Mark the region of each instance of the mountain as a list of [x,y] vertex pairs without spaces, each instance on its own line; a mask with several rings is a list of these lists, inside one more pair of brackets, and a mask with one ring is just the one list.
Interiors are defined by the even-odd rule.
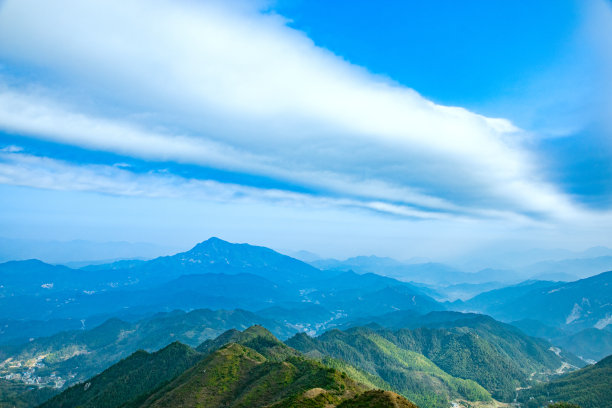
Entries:
[[271,361],[253,349],[236,343],[231,343],[215,351],[191,369],[187,371],[164,387],[142,399],[142,403],[131,405],[142,407],[168,407],[179,406],[183,407],[218,406],[248,407],[277,406],[324,406],[330,403],[339,402],[347,395],[352,396],[363,390],[361,386],[340,373],[315,362],[297,357],[291,357],[281,361]]
[[[170,256],[160,257],[129,268],[130,272],[148,284],[166,281],[185,275],[214,273],[233,274],[247,273],[259,276],[277,283],[294,283],[316,279],[325,276],[323,272],[301,261],[279,253],[268,248],[244,244],[235,244],[213,237],[194,246],[191,250]],[[118,264],[109,264],[106,269],[116,268]]]
[[43,404],[40,408],[69,407],[89,407],[96,408],[120,406],[143,394],[163,385],[192,366],[201,359],[202,355],[191,348],[178,342],[175,342],[152,354],[141,350],[120,361],[101,373],[83,383],[75,385]]
[[412,310],[427,311],[444,309],[443,305],[426,295],[423,290],[414,285],[371,273],[359,274],[352,272],[346,272],[314,282],[306,286],[307,292],[303,295],[303,299],[323,306],[332,311],[340,311],[349,315],[375,315],[396,310]]
[[528,408],[540,407],[551,401],[563,401],[576,404],[583,408],[591,408],[612,407],[612,379],[612,356],[608,356],[596,364],[571,373],[546,383],[536,385],[530,389],[526,389],[521,391],[518,396],[518,400]]
[[236,343],[253,349],[265,356],[268,359],[276,361],[282,361],[289,357],[297,357],[301,355],[277,339],[273,334],[263,327],[258,325],[254,325],[242,331],[231,329],[213,339],[208,339],[197,347],[196,350],[205,354],[209,354],[215,350],[231,343]]
[[[516,387],[528,385],[529,379],[544,379],[565,367],[584,365],[579,359],[568,353],[554,349],[546,340],[530,338],[512,326],[496,321],[488,316],[453,312],[434,312],[424,315],[409,311],[410,312],[396,312],[370,319],[364,318],[343,326],[345,331],[330,331],[316,338],[308,340],[303,334],[299,334],[288,340],[288,344],[303,352],[313,351],[341,359],[346,358],[339,350],[343,349],[345,342],[357,342],[361,338],[364,330],[370,330],[401,348],[422,354],[450,375],[461,378],[471,379],[483,386],[498,399],[510,400]],[[352,364],[362,368],[371,363]],[[358,353],[363,346],[362,344],[353,352]],[[360,359],[355,353],[351,358]],[[368,327],[354,327],[359,325]]]
[[319,260],[309,262],[314,266],[321,269],[337,271],[353,271],[359,273],[374,273],[398,279],[404,281],[411,281],[421,283],[437,285],[445,285],[469,282],[474,283],[482,279],[479,275],[464,272],[445,264],[429,262],[423,263],[404,263],[391,258],[371,256],[358,256],[341,261],[333,259]]
[[591,360],[592,362],[597,361],[609,355],[612,355],[612,332],[594,328],[589,328],[568,336],[559,337],[551,341],[555,344],[585,359]]
[[536,281],[483,293],[463,303],[455,304],[458,309],[483,312],[501,320],[511,321],[529,318],[554,327],[559,327],[569,331],[577,331],[582,329],[595,327],[601,329],[612,323],[612,272],[605,272],[598,275],[573,282],[548,282]]
[[75,330],[83,328],[84,322],[77,319],[66,319],[38,320],[26,320],[0,319],[0,345],[16,345],[24,343],[38,337],[46,337],[61,331]]
[[[217,293],[222,289],[220,280],[226,281],[225,286],[241,289],[240,285],[260,291],[266,286],[270,287],[325,278],[329,275],[305,263],[265,248],[242,244],[232,244],[216,238],[212,238],[197,245],[189,251],[148,261],[121,261],[110,264],[86,267],[79,270],[47,264],[37,260],[0,263],[0,318],[14,319],[67,318],[87,318],[86,314],[107,313],[109,305],[115,305],[119,308],[132,307],[144,296],[143,291],[171,292],[183,287],[191,286],[197,278],[183,278],[188,275],[238,275],[242,278],[220,278],[215,282],[201,282],[198,288],[216,286],[211,292]],[[119,303],[109,294],[122,290],[134,291],[128,295],[124,293],[117,297],[125,299]],[[270,289],[265,289],[264,296],[269,296]],[[150,297],[156,297],[158,293],[152,293]],[[285,291],[289,297],[293,292]],[[145,303],[156,303],[146,299]],[[200,304],[189,308],[205,306]],[[276,295],[284,293],[278,290]],[[95,307],[100,304],[106,307]],[[241,306],[234,304],[232,308]]]
[[40,405],[40,404],[57,394],[58,390],[44,386],[41,387],[37,384],[26,384],[20,381],[8,380],[4,378],[0,378],[0,407],[15,408],[27,408]]
[[418,408],[414,404],[397,394],[389,391],[377,390],[370,390],[372,391],[367,391],[341,403],[337,408],[368,408],[372,407],[381,408]]
[[500,282],[484,282],[482,283],[464,283],[445,286],[433,285],[427,285],[433,292],[425,292],[438,301],[447,301],[466,300],[472,298],[481,293],[492,290],[501,288],[508,285]]
[[0,293],[0,319],[25,321],[32,320],[83,320],[89,327],[92,317],[129,315],[143,317],[157,312],[178,309],[190,310],[199,308],[260,310],[272,307],[295,309],[295,303],[311,303],[327,310],[326,315],[311,308],[314,314],[304,321],[289,323],[315,331],[321,330],[340,317],[358,314],[379,314],[399,309],[436,310],[445,308],[426,294],[427,290],[394,279],[373,274],[356,274],[352,272],[324,272],[302,262],[266,248],[242,244],[232,244],[216,238],[212,238],[197,245],[189,251],[148,261],[122,261],[106,265],[95,265],[78,270],[45,264],[39,261],[11,262],[0,265],[0,275],[7,283]]
[[227,311],[195,310],[188,313],[180,311],[159,314],[133,323],[112,319],[93,329],[64,332],[45,338],[40,338],[19,346],[8,346],[0,348],[0,374],[22,377],[29,371],[28,377],[36,379],[39,383],[50,383],[59,388],[81,381],[98,373],[139,349],[155,351],[175,341],[179,341],[195,347],[207,339],[216,337],[228,329],[236,328],[243,329],[255,324],[263,324],[280,336],[286,337],[296,332],[273,321],[243,310]]
[[[9,320],[51,319],[62,320],[77,319],[86,321],[98,315],[115,316],[128,313],[142,316],[175,309],[191,310],[197,308],[242,308],[252,310],[257,310],[278,302],[293,299],[294,291],[283,290],[276,284],[262,277],[251,274],[212,274],[184,275],[165,283],[151,287],[121,287],[98,291],[63,291],[43,296],[38,294],[6,297],[0,298],[0,317]],[[252,296],[254,290],[259,296]]]
[[287,344],[311,356],[330,356],[343,361],[368,373],[379,377],[392,387],[391,389],[403,395],[421,407],[447,407],[450,401],[456,399],[466,399],[472,401],[487,401],[492,398],[487,391],[475,382],[454,377],[445,372],[425,356],[388,340],[386,336],[378,331],[365,328],[357,328],[347,331],[331,330],[316,338],[311,338],[304,334],[299,334],[288,340]]
[[554,338],[555,339],[567,336],[567,333],[563,330],[561,328],[549,326],[537,320],[531,319],[523,319],[515,321],[509,323],[516,327],[526,334],[532,337],[536,337],[545,339],[552,342]]
[[238,407],[335,407],[358,407],[362,406],[415,408],[405,398],[387,391],[368,391],[368,387],[358,383],[344,373],[304,357],[295,350],[289,348],[261,327],[253,326],[242,332],[233,330],[201,345],[199,352],[177,342],[153,354],[139,351],[100,374],[63,392],[42,406],[46,408],[79,406],[112,408],[117,407],[209,407],[225,406]]
[[83,264],[88,261],[91,263],[119,259],[150,259],[165,253],[170,253],[175,249],[148,243],[110,242],[98,242],[82,240],[63,241],[20,239],[13,239],[0,237],[0,262],[15,260],[39,259],[45,262],[55,264]]
[[[604,271],[612,270],[612,254],[608,248],[607,251],[602,251],[605,255],[590,257],[571,259],[542,261],[519,268],[517,272],[524,276],[529,276],[533,279],[542,279],[572,281],[581,278],[589,277]],[[594,250],[592,253],[597,254]]]
[[484,292],[464,302],[460,301],[454,303],[454,307],[468,311],[476,311],[484,313],[491,314],[498,308],[509,303],[514,302],[524,297],[533,291],[551,289],[561,285],[559,282],[530,280],[522,282],[518,284],[508,286]]
[[47,296],[66,291],[99,290],[105,287],[109,287],[110,283],[118,278],[119,274],[107,274],[103,277],[99,274],[86,272],[59,265],[51,265],[34,259],[22,261],[11,261],[0,264],[0,278],[2,282],[0,289],[0,298],[13,297],[22,295],[39,296]]
[[[519,270],[526,267],[540,263],[578,259],[594,258],[605,256],[612,256],[612,249],[600,246],[590,248],[584,251],[576,252],[563,249],[532,249],[524,251],[509,251],[503,246],[495,246],[487,248],[482,248],[474,252],[467,253],[453,261],[467,270],[477,270],[485,268],[495,268],[513,270]],[[593,272],[595,273],[600,272],[601,270]]]
[[307,331],[315,333],[322,329],[328,324],[337,319],[342,317],[342,314],[332,312],[319,304],[311,302],[287,302],[280,306],[272,306],[256,311],[257,315],[282,322],[301,331]]
[[309,251],[303,250],[302,250],[290,253],[290,256],[299,260],[310,264],[311,263],[317,260],[321,259],[321,257],[315,253]]
[[308,262],[319,269],[325,269],[352,270],[356,272],[363,273],[371,272],[372,273],[380,273],[385,270],[389,271],[395,268],[401,268],[405,266],[405,264],[389,257],[367,256],[357,256],[342,261],[334,259],[320,259]]

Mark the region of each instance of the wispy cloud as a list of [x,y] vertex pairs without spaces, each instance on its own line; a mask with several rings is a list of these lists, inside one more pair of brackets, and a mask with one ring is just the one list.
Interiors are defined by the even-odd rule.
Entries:
[[28,154],[16,146],[0,149],[0,184],[4,184],[52,190],[90,192],[119,196],[129,196],[159,198],[182,198],[194,201],[212,201],[221,203],[236,202],[250,203],[267,202],[290,206],[327,207],[335,208],[340,207],[353,208],[384,213],[395,216],[429,219],[461,219],[444,213],[422,211],[407,206],[387,204],[383,202],[322,197],[274,189],[254,188],[236,184],[182,177],[158,171],[137,173],[127,170],[124,163],[112,165],[78,165],[56,159]]
[[[0,57],[32,66],[59,80],[41,84],[42,91],[28,92],[5,86],[0,95],[0,128],[53,141],[153,160],[205,165],[274,177],[317,189],[321,198],[375,203],[375,209],[401,208],[408,216],[430,216],[434,213],[477,217],[502,216],[568,219],[582,211],[553,184],[542,178],[536,157],[523,146],[527,135],[507,120],[487,117],[460,108],[436,105],[412,90],[370,73],[313,44],[304,34],[289,28],[282,17],[247,8],[235,9],[223,2],[94,0],[87,2],[68,0],[41,3],[31,0],[7,1],[0,8]],[[90,98],[96,103],[82,103]]]

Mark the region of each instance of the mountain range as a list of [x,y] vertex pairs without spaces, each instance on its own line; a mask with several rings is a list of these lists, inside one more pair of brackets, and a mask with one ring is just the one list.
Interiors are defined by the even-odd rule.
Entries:
[[[370,400],[393,406],[415,403],[422,408],[488,406],[514,401],[518,391],[551,380],[612,354],[611,271],[572,282],[532,280],[506,286],[501,282],[469,283],[461,272],[432,263],[412,265],[412,271],[444,283],[444,290],[483,292],[467,300],[447,302],[437,285],[403,281],[367,271],[374,265],[386,265],[388,276],[404,266],[391,259],[359,257],[350,262],[364,269],[333,266],[321,269],[266,248],[212,238],[183,253],[147,260],[128,260],[86,266],[78,269],[31,260],[0,263],[0,402],[19,407],[33,406],[60,392],[48,406],[169,406],[176,403],[246,406],[250,403],[279,406],[363,406]],[[200,375],[213,369],[226,370],[222,376]],[[320,382],[324,372],[333,373],[331,382]],[[287,381],[288,394],[278,388],[278,382]],[[175,358],[176,368],[167,366]]]
[[[369,323],[365,320],[353,323],[362,325],[341,331],[331,330],[315,338],[309,338],[300,333],[287,341],[289,345],[310,355],[327,355],[345,360],[388,381],[405,386],[413,375],[399,374],[404,371],[414,369],[406,361],[395,371],[390,371],[392,366],[387,360],[387,353],[399,355],[410,353],[416,353],[423,356],[445,372],[457,378],[470,379],[481,385],[497,399],[508,400],[514,395],[515,387],[524,386],[531,380],[546,378],[562,367],[579,366],[585,364],[570,353],[555,352],[550,343],[527,336],[512,326],[498,322],[488,316],[450,312],[435,312],[425,315],[419,315],[409,312],[395,312],[377,318]],[[419,403],[419,396],[410,395],[415,402]],[[447,395],[447,401],[453,396],[452,392]]]
[[294,310],[297,304],[308,303],[326,308],[332,317],[368,314],[372,315],[405,308],[427,311],[445,308],[416,286],[378,275],[323,271],[297,260],[265,248],[241,244],[232,244],[213,237],[189,251],[148,261],[123,261],[106,265],[97,265],[76,270],[62,266],[49,265],[35,260],[0,264],[0,276],[4,283],[0,291],[0,319],[9,320],[61,320],[78,319],[87,324],[89,319],[100,322],[99,316],[145,316],[157,312],[178,309],[188,310],[198,308],[230,309],[239,308],[254,311],[276,306]]
[[176,342],[155,353],[137,352],[84,383],[72,387],[42,405],[43,408],[62,407],[218,407],[222,406],[233,407],[355,407],[371,404],[382,407],[385,402],[397,407],[414,408],[413,404],[397,394],[381,391],[369,391],[370,387],[352,379],[344,373],[313,360],[307,359],[295,350],[289,348],[260,326],[253,326],[242,332],[234,330],[202,345],[195,350],[186,345]]
[[532,281],[527,281],[520,284],[483,293],[465,302],[457,302],[452,306],[456,309],[467,311],[476,311],[490,315],[498,319],[509,321],[527,319],[536,320],[549,326],[562,328],[567,331],[574,332],[587,328],[603,329],[612,323],[612,271],[572,282]]
[[612,270],[612,249],[601,247],[595,247],[580,253],[572,253],[567,251],[549,252],[543,251],[539,256],[526,254],[524,263],[511,264],[501,267],[491,265],[474,270],[465,270],[458,266],[437,262],[419,260],[402,262],[389,257],[365,256],[352,257],[342,261],[334,259],[318,259],[307,261],[312,265],[320,269],[346,271],[352,270],[358,273],[376,273],[401,280],[425,284],[438,292],[444,298],[451,300],[459,298],[466,299],[486,290],[495,289],[491,286],[503,286],[527,280],[571,281],[592,276],[605,271]]

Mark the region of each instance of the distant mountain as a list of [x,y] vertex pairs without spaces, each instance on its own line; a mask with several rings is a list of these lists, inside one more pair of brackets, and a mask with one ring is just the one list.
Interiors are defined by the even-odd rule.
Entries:
[[444,309],[443,305],[428,296],[419,288],[411,284],[398,281],[394,279],[370,273],[360,275],[353,272],[347,272],[316,282],[310,286],[310,290],[303,296],[307,300],[324,306],[330,310],[341,310],[345,313],[352,315],[375,315],[396,310],[412,310],[427,311]]
[[612,331],[603,329],[592,328],[588,328],[572,334],[569,334],[565,331],[559,328],[546,325],[536,320],[530,319],[525,319],[510,323],[530,336],[546,339],[553,344],[578,356],[586,362],[592,364],[605,357],[612,354]]
[[561,377],[550,382],[537,385],[530,389],[522,390],[519,394],[518,400],[528,408],[538,408],[546,404],[551,401],[562,401],[576,404],[583,408],[599,408],[612,406],[612,361],[612,355],[605,358],[598,363]]
[[[312,304],[311,308],[302,309],[308,327],[323,327],[333,319],[346,316],[379,314],[395,310],[415,309],[423,312],[444,309],[443,305],[424,294],[422,290],[410,284],[371,274],[363,275],[347,273],[340,277],[282,286],[254,274],[211,274],[185,275],[155,287],[127,289],[123,288],[90,293],[68,291],[58,292],[51,297],[32,295],[13,296],[0,298],[0,319],[83,319],[87,321],[93,315],[119,315],[129,312],[134,315],[149,315],[157,312],[175,309],[212,308],[216,309],[241,308],[254,311],[276,306],[287,309],[294,308],[295,303]],[[322,321],[317,319],[322,316],[321,307],[328,311]],[[306,316],[308,310],[314,311],[311,316]]]
[[445,286],[433,285],[431,286],[434,292],[429,295],[433,297],[437,300],[443,300],[454,301],[459,299],[462,300],[466,300],[472,298],[481,293],[501,288],[508,285],[505,283],[494,281],[487,281],[489,282],[477,283],[463,283]]
[[532,319],[521,319],[523,320],[514,321],[510,323],[512,325],[518,328],[526,334],[532,337],[536,337],[546,339],[550,341],[558,338],[567,336],[567,333],[563,330],[561,328],[549,326],[539,321]]
[[[297,290],[283,290],[276,284],[262,277],[251,274],[212,274],[184,275],[153,287],[131,286],[121,286],[100,290],[67,290],[51,292],[45,296],[41,294],[25,294],[18,296],[6,296],[0,298],[0,318],[18,320],[41,319],[80,319],[87,320],[93,316],[102,315],[110,316],[123,314],[129,311],[137,315],[149,315],[162,311],[177,309],[212,308],[216,309],[229,308],[260,309],[276,302],[293,299],[297,296]],[[120,274],[125,272],[118,270],[112,274]]]
[[460,307],[466,309],[472,308],[475,311],[480,311],[487,312],[507,303],[515,301],[520,298],[533,291],[550,289],[562,284],[558,282],[548,281],[525,281],[518,284],[504,287],[484,292],[464,302],[455,302]]
[[97,274],[73,269],[59,265],[52,265],[33,259],[22,261],[11,261],[0,264],[0,277],[1,281],[0,292],[0,297],[13,297],[22,295],[39,296],[46,296],[68,291],[97,290],[107,287],[123,274],[108,274],[104,277]]
[[[368,387],[355,381],[345,374],[315,361],[304,358],[301,354],[283,344],[263,328],[255,326],[242,332],[232,331],[202,345],[198,352],[177,342],[156,353],[150,354],[140,351],[84,383],[73,387],[47,402],[44,408],[81,406],[110,408],[119,407],[215,407],[219,406],[248,407],[358,407],[362,406],[416,408],[400,395],[384,391],[368,391]],[[172,365],[173,358],[177,360],[176,366]]]
[[431,285],[436,291],[448,286],[463,284],[480,284],[494,281],[503,282],[514,282],[521,280],[516,273],[510,270],[492,269],[485,269],[474,273],[466,272],[442,263],[430,262],[402,262],[391,258],[371,256],[358,256],[341,261],[334,259],[314,260],[310,264],[320,269],[339,271],[353,271],[359,273],[375,273],[408,282],[407,281]]
[[343,271],[353,271],[359,273],[374,273],[390,277],[404,281],[411,281],[421,283],[437,285],[447,285],[459,283],[480,281],[482,277],[478,275],[464,272],[447,265],[429,262],[425,263],[405,263],[389,258],[370,256],[360,256],[341,261],[331,259],[314,261],[310,263],[320,269]]
[[384,274],[383,271],[395,268],[401,268],[405,266],[405,264],[392,258],[373,256],[357,256],[342,261],[334,259],[321,259],[309,262],[314,266],[320,269],[354,270],[355,272],[364,273],[368,272],[375,273]]
[[[0,265],[0,276],[6,284],[0,291],[0,319],[14,320],[53,319],[86,321],[93,316],[110,316],[128,313],[141,316],[174,309],[212,308],[216,309],[237,308],[260,310],[274,306],[289,309],[296,303],[310,303],[325,308],[332,320],[344,315],[359,314],[378,314],[400,309],[435,310],[444,308],[419,288],[413,285],[380,275],[335,271],[321,271],[305,263],[278,253],[270,249],[243,244],[232,244],[216,238],[212,238],[197,245],[189,251],[148,261],[122,261],[106,265],[94,265],[77,270],[60,266],[49,265],[38,261],[10,262]],[[306,321],[308,330],[319,330],[330,322],[327,316],[321,321],[315,321],[314,315]]]
[[612,270],[612,255],[607,248],[606,255],[589,258],[582,258],[546,261],[542,261],[522,267],[517,269],[517,272],[524,276],[528,276],[532,279],[571,281],[592,276],[599,273]]
[[294,258],[307,263],[311,263],[313,262],[321,259],[321,257],[315,253],[304,250],[300,250],[302,251],[292,252],[294,253],[289,253],[290,256]]
[[[516,270],[542,262],[555,261],[561,261],[575,259],[595,258],[605,256],[612,256],[612,249],[600,246],[590,248],[584,251],[571,251],[564,249],[536,249],[512,251],[506,250],[504,246],[497,246],[491,248],[481,249],[475,252],[463,254],[460,258],[455,260],[461,267],[467,270],[477,270],[485,268],[492,268]],[[604,269],[595,272],[600,272]]]
[[456,303],[455,307],[462,310],[483,312],[499,319],[509,321],[519,320],[527,318],[537,320],[547,325],[563,328],[570,331],[576,331],[586,328],[594,327],[601,329],[612,323],[612,272],[606,272],[595,276],[573,282],[545,282],[541,281],[529,282],[514,286],[483,293],[463,303]]
[[568,336],[559,337],[552,340],[555,344],[585,359],[593,361],[597,361],[609,355],[612,355],[612,332],[594,328],[589,328]]
[[[248,244],[233,244],[214,237],[194,246],[191,250],[174,255],[157,258],[134,267],[130,266],[130,272],[145,282],[156,283],[170,280],[185,275],[212,273],[234,274],[247,273],[259,276],[277,283],[294,283],[317,279],[326,276],[320,270],[298,260],[264,247],[253,246]],[[114,268],[118,264],[109,264],[108,269]]]
[[148,243],[114,242],[98,242],[83,240],[62,241],[19,239],[0,238],[0,262],[15,260],[39,259],[47,263],[58,264],[67,264],[72,263],[79,265],[88,262],[92,263],[96,262],[123,259],[150,259],[165,254],[174,252],[174,248]]
[[269,319],[257,316],[250,312],[238,310],[228,311],[195,310],[188,313],[177,311],[161,314],[133,323],[112,319],[93,329],[64,332],[45,338],[40,338],[19,346],[7,346],[0,349],[0,376],[11,375],[17,379],[26,375],[27,367],[32,367],[28,377],[34,378],[43,383],[50,383],[60,388],[85,379],[103,370],[139,349],[155,351],[175,341],[195,346],[207,339],[215,337],[229,329],[236,328],[241,329],[256,324],[264,325],[283,338],[296,332]]

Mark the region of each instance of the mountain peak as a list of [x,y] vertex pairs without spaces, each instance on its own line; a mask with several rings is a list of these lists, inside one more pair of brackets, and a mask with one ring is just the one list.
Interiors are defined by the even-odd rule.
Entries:
[[237,245],[221,239],[217,237],[210,237],[210,238],[195,245],[189,252],[201,249],[214,247],[223,246]]
[[243,334],[246,335],[256,337],[274,338],[276,341],[276,337],[268,330],[262,326],[260,325],[252,325],[243,331]]

